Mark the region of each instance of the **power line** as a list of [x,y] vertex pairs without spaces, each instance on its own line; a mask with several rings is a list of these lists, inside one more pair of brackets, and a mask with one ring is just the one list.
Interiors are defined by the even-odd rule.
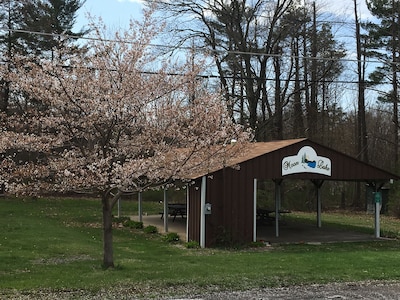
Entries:
[[[28,30],[16,29],[12,29],[5,27],[0,27],[0,30],[12,32],[17,33],[21,33],[37,35],[52,37],[62,38],[67,39],[73,39],[78,40],[78,39],[94,41],[111,42],[118,42],[117,40],[107,39],[89,37],[81,36],[70,35],[62,33],[63,34],[53,33],[43,32]],[[126,43],[128,44],[133,42],[125,41],[119,41],[122,43]]]
[[[324,61],[329,61],[356,62],[379,63],[396,64],[400,64],[400,62],[372,60],[373,59],[363,60],[359,61],[359,60],[351,58],[335,58],[323,57],[301,56],[279,54],[258,52],[243,51],[231,50],[223,50],[207,49],[202,52],[223,53],[237,55],[265,56],[272,57],[294,59],[300,59]],[[110,39],[105,39],[97,37],[87,37],[64,34],[41,32],[29,30],[15,29],[11,29],[4,27],[0,27],[0,30],[12,32],[46,36],[53,37],[78,40],[79,39],[92,41],[96,41],[110,43],[114,43],[135,44],[131,41]],[[150,43],[149,46],[152,47],[166,49],[171,49],[188,50],[193,51],[195,47],[191,46],[177,46],[156,44]],[[197,48],[198,51],[201,48]]]
[[[277,78],[267,77],[253,77],[243,76],[227,75],[205,74],[198,74],[193,77],[200,79],[218,79],[223,78],[229,80],[255,80],[259,82],[262,81],[275,81]],[[59,65],[56,67],[67,69],[87,69],[93,71],[105,71],[117,72],[117,69],[110,69],[91,67],[76,66],[66,65]],[[332,80],[327,80],[322,79],[314,82],[321,84],[359,84],[359,82],[354,80],[340,80],[336,79]],[[281,81],[288,82],[294,82],[298,81],[301,82],[305,82],[305,79],[302,78],[298,79],[289,78],[283,79],[281,77]],[[150,71],[139,71],[140,74],[149,75],[160,75],[160,72]],[[186,76],[186,74],[180,73],[166,72],[162,74],[169,76]],[[392,84],[389,82],[380,82],[379,85]],[[374,83],[367,81],[363,82],[368,85]],[[308,79],[307,82],[312,83],[312,79]],[[3,60],[2,64],[7,64]]]

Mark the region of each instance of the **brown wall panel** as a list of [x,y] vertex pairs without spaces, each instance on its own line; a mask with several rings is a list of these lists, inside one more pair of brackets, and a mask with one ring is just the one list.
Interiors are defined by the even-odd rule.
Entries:
[[201,198],[201,180],[197,179],[194,184],[189,187],[189,198],[188,217],[189,215],[188,222],[189,222],[188,227],[188,241],[195,241],[200,242],[200,219],[201,213],[200,208]]
[[206,245],[211,246],[220,243],[234,242],[233,243],[249,242],[252,240],[253,228],[253,180],[249,178],[249,171],[245,168],[240,171],[228,168],[220,172],[213,174],[213,178],[208,181],[207,202],[212,203],[212,214],[206,217]]

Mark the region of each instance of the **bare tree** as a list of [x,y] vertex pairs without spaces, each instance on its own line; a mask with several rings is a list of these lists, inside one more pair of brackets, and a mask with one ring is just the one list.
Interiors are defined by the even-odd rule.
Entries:
[[[274,122],[278,129],[274,137],[281,137],[281,110],[278,98],[268,96],[269,86],[268,78],[269,72],[269,67],[277,66],[272,57],[276,57],[277,41],[281,29],[279,21],[294,1],[290,0],[281,0],[272,2],[263,0],[251,1],[206,1],[202,0],[186,1],[179,0],[171,2],[163,2],[159,5],[159,9],[168,13],[172,19],[170,23],[181,44],[188,40],[196,39],[196,44],[198,48],[207,50],[212,53],[219,76],[221,86],[225,94],[226,102],[231,109],[232,118],[237,117],[240,121],[254,129],[257,139],[265,139],[265,123],[267,118],[276,117]],[[263,119],[259,120],[260,109],[262,113]]]
[[[263,0],[253,1],[195,1],[185,1],[163,2],[157,7],[170,17],[168,22],[180,45],[189,39],[195,39],[197,49],[207,49],[213,56],[220,83],[225,95],[225,99],[233,118],[241,123],[254,129],[257,140],[283,139],[286,131],[283,115],[287,109],[294,109],[296,127],[302,132],[297,132],[296,136],[308,136],[314,138],[321,138],[317,134],[323,129],[324,120],[322,111],[328,100],[330,81],[341,72],[339,59],[345,55],[340,43],[335,43],[333,35],[329,36],[330,27],[317,22],[317,11],[314,3],[312,10],[307,9],[302,1],[292,0],[267,1]],[[304,56],[304,61],[298,58]]]
[[357,132],[357,150],[360,156],[360,159],[368,163],[368,136],[366,124],[365,99],[366,82],[365,78],[366,74],[365,49],[363,52],[363,45],[361,31],[361,27],[358,15],[357,5],[357,1],[354,0],[354,8],[356,31],[357,66],[358,86],[358,97]]

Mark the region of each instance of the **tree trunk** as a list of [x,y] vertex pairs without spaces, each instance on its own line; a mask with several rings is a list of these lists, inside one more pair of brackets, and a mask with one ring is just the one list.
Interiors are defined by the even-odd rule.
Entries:
[[113,251],[113,247],[112,224],[112,208],[109,201],[109,193],[105,193],[102,197],[103,222],[103,267],[107,269],[107,268],[114,267]]
[[[309,78],[309,71],[307,58],[308,48],[307,42],[308,38],[307,29],[307,23],[305,20],[303,30],[303,57],[304,55],[303,62],[303,66],[304,72],[303,70],[304,94],[304,105],[306,109],[306,113],[305,118],[307,125],[305,129],[304,127],[304,131],[303,136],[308,137],[309,137],[310,124],[308,123],[310,122],[309,115],[310,99]],[[304,7],[305,18],[307,16],[306,9],[306,7]]]
[[1,90],[0,97],[0,111],[3,112],[8,113],[9,100],[10,90],[10,82],[4,80],[0,86]]
[[103,222],[103,267],[106,269],[114,267],[113,248],[112,220],[112,210],[115,204],[121,196],[121,192],[117,190],[113,195],[113,189],[109,189],[102,194],[102,200]]
[[258,141],[260,137],[259,136],[258,119],[257,112],[259,99],[257,98],[255,90],[254,83],[252,68],[253,68],[250,58],[246,57],[244,58],[245,68],[244,67],[246,79],[244,80],[245,84],[245,88],[249,111],[249,117],[248,121],[251,128],[254,129],[255,135],[256,140]]
[[281,72],[281,62],[279,57],[282,53],[278,44],[274,50],[274,54],[277,54],[274,58],[275,85],[275,111],[273,119],[273,139],[278,140],[283,140],[283,111],[281,99],[281,78],[280,80]]
[[367,134],[366,128],[365,109],[365,91],[366,87],[365,80],[365,65],[362,61],[362,49],[360,28],[360,24],[358,18],[357,2],[358,1],[354,0],[355,21],[356,29],[357,62],[358,88],[358,108],[357,131],[357,154],[360,159],[365,162],[368,162]]
[[[357,152],[358,158],[365,162],[368,162],[367,135],[366,129],[365,108],[365,70],[363,67],[364,65],[362,61],[362,48],[361,41],[360,24],[358,18],[357,2],[358,1],[354,0],[355,26],[356,24],[356,37],[357,59],[358,90],[358,101],[357,124]],[[357,182],[356,185],[356,192],[353,205],[360,208],[363,202],[361,198],[361,183]]]
[[[395,167],[398,168],[399,158],[399,152],[398,154],[399,146],[399,127],[398,104],[398,99],[399,101],[398,92],[398,80],[397,71],[398,67],[396,63],[398,55],[397,44],[398,43],[397,38],[396,26],[394,25],[396,21],[395,17],[393,17],[393,21],[392,30],[393,30],[392,35],[393,42],[392,43],[392,73],[393,79],[392,77],[393,95],[393,130],[394,142],[393,140],[394,148],[394,159]],[[394,8],[394,0],[392,4]]]
[[308,127],[310,131],[308,136],[311,138],[315,138],[318,130],[318,123],[317,119],[318,115],[317,84],[317,64],[316,60],[317,52],[317,38],[316,13],[315,2],[313,2],[313,19],[311,49],[311,55],[312,59],[311,64],[311,85],[310,106],[308,109]]
[[303,109],[301,101],[301,92],[302,90],[300,84],[301,80],[300,79],[300,72],[301,74],[300,65],[300,60],[299,41],[297,38],[294,44],[295,66],[295,82],[294,84],[295,88],[295,92],[293,96],[293,129],[292,133],[294,138],[303,137],[305,132],[303,117]]

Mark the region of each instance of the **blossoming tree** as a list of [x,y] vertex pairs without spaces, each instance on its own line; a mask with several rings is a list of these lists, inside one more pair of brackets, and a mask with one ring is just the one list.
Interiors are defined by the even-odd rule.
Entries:
[[[222,161],[228,156],[225,145],[232,139],[247,141],[251,136],[229,118],[225,106],[218,93],[211,93],[203,88],[198,77],[201,67],[191,64],[180,64],[167,61],[160,62],[159,57],[151,52],[150,42],[155,38],[159,22],[151,16],[151,10],[145,10],[142,23],[132,21],[130,28],[122,34],[117,34],[111,39],[104,39],[104,27],[97,26],[97,37],[89,41],[90,52],[76,56],[60,53],[51,61],[32,64],[22,60],[11,76],[19,89],[30,99],[41,102],[40,109],[26,110],[29,115],[29,124],[22,129],[9,124],[11,119],[7,119],[8,125],[1,128],[0,151],[3,155],[1,174],[10,193],[83,190],[97,193],[101,197],[103,214],[104,267],[114,267],[112,240],[112,208],[123,192],[139,191],[158,184],[170,184],[199,168],[205,168],[214,161]],[[22,160],[15,159],[17,151],[35,153],[34,159]]]

